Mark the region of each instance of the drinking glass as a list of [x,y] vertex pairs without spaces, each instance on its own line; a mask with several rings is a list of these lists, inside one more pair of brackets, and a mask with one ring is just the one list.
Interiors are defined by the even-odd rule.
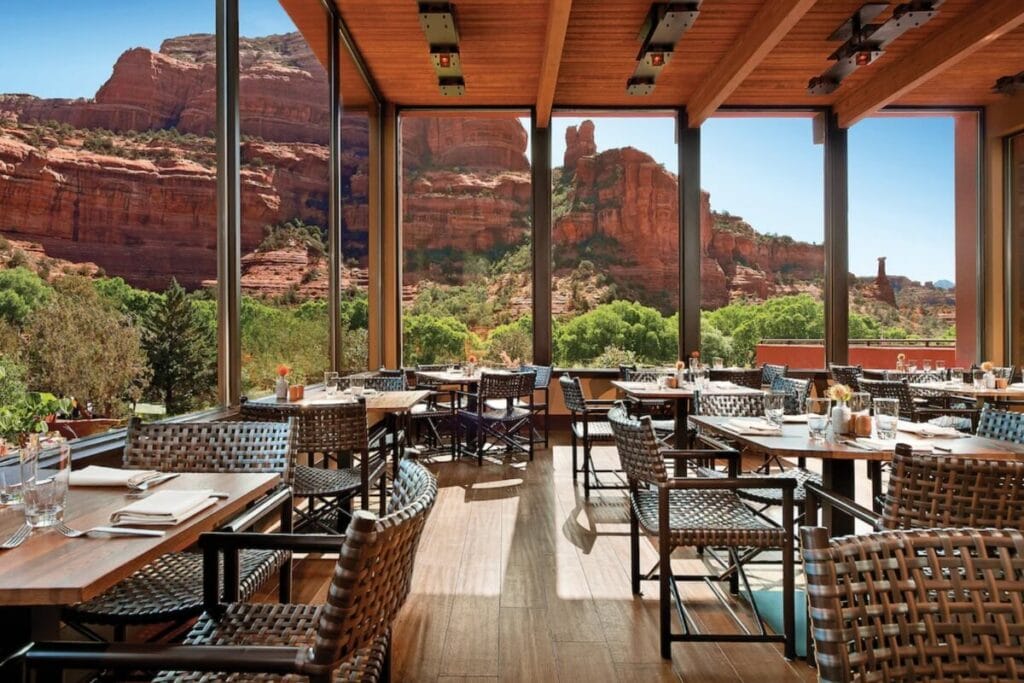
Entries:
[[56,454],[42,457],[43,451],[35,444],[27,446],[21,450],[21,473],[25,520],[28,525],[34,527],[44,527],[53,526],[63,521],[70,473],[70,446],[64,441],[59,447]]
[[932,361],[929,359],[923,359],[922,362],[922,370],[925,372],[930,372],[932,368]]
[[364,394],[365,379],[360,377],[350,379],[349,383],[349,387],[353,396],[358,397]]
[[339,373],[331,371],[326,371],[324,374],[324,388],[325,394],[328,398],[332,398],[336,396],[338,388],[339,377]]
[[779,392],[773,391],[765,394],[764,399],[764,403],[765,417],[772,423],[781,427],[783,423],[783,418],[786,394],[785,392]]
[[943,360],[936,360],[934,365],[937,371],[938,370],[945,370],[946,368],[946,362]]
[[899,403],[898,399],[890,398],[877,398],[873,401],[875,416],[875,422],[878,438],[885,440],[892,440],[896,439],[899,413]]
[[716,369],[720,369],[724,367],[724,359],[719,357],[714,357],[712,360],[712,367]]
[[18,461],[12,457],[10,462],[0,465],[0,507],[15,505],[20,504],[22,500],[20,482],[16,467],[12,466]]
[[849,407],[851,411],[851,415],[850,432],[859,437],[868,437],[871,435],[872,425],[870,413],[871,401],[871,397],[869,393],[865,392],[853,392],[849,401]]
[[950,380],[960,383],[966,383],[965,378],[965,369],[962,367],[955,367],[951,369],[951,373]]
[[985,373],[982,369],[974,369],[972,372],[973,387],[976,389],[983,389],[985,386],[985,378],[984,380]]
[[808,398],[806,401],[806,410],[810,439],[817,441],[824,441],[829,421],[830,401],[826,398]]
[[917,371],[918,365],[918,360],[908,360],[906,363],[906,371],[909,373],[913,373]]

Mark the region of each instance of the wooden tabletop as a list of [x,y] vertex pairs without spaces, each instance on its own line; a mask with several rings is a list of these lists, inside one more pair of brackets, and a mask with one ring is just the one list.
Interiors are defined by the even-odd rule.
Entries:
[[972,384],[953,381],[945,382],[910,383],[910,388],[936,392],[940,392],[945,394],[975,398],[993,398],[1024,401],[1024,386],[1012,386],[1002,389],[975,388]]
[[445,370],[441,371],[421,371],[416,374],[418,374],[448,385],[465,385],[477,383],[480,381],[482,373],[493,374],[509,374],[509,370],[497,369],[478,369],[471,375],[467,375],[459,369],[452,371]]
[[[806,423],[787,423],[783,425],[781,435],[761,435],[739,434],[724,425],[735,418],[718,416],[690,416],[690,422],[736,442],[756,452],[791,459],[803,457],[843,460],[866,460],[885,461],[891,459],[892,453],[868,450],[857,446],[839,442],[830,437],[823,441],[810,440]],[[1024,460],[1024,447],[1007,442],[974,436],[959,438],[921,438],[907,432],[899,432],[897,440],[917,448],[925,448],[937,445],[950,451],[935,451],[936,454],[967,455],[999,460]]]
[[[636,398],[663,399],[681,399],[692,398],[697,391],[696,385],[692,383],[686,383],[681,387],[675,388],[659,387],[657,383],[614,380],[610,383],[627,394]],[[701,391],[710,394],[757,394],[764,393],[759,389],[745,387],[728,382],[710,382],[709,386]]]
[[[160,485],[157,490],[185,490],[206,489],[227,492],[230,496],[176,526],[148,527],[165,531],[164,537],[85,537],[69,539],[52,529],[37,529],[21,546],[10,550],[0,550],[0,605],[67,605],[90,599],[165,553],[183,550],[196,542],[200,533],[215,529],[240,514],[247,504],[264,495],[281,481],[278,474],[232,473],[183,473],[177,478]],[[132,502],[125,489],[114,487],[73,487],[69,490],[65,524],[76,529],[85,529],[110,524],[110,514]],[[5,539],[24,523],[23,509],[19,506],[0,509],[0,539]]]
[[[431,392],[426,390],[410,390],[408,391],[379,391],[365,394],[368,422],[373,425],[388,413],[407,413],[417,404],[427,399]],[[329,405],[342,403],[341,392],[332,397],[327,397],[325,390],[321,387],[306,390],[303,400],[292,403],[297,405]],[[257,399],[262,402],[281,403],[291,403],[286,401],[279,401],[273,396]]]

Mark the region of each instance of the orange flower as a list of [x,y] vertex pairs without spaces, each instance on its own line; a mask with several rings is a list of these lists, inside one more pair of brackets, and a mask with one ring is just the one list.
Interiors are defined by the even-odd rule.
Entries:
[[991,372],[994,368],[994,364],[990,361],[986,361],[980,364],[980,369],[986,372]]
[[690,355],[693,358],[699,358],[700,356],[700,352],[696,350],[694,351],[692,351]]
[[680,370],[684,368],[685,366],[684,362],[682,360],[678,360],[675,365],[676,370]]
[[291,369],[287,365],[282,363],[278,365],[276,370],[276,374],[281,377],[285,377],[289,374]]
[[475,355],[469,355],[468,360],[469,363],[474,364],[478,361]]

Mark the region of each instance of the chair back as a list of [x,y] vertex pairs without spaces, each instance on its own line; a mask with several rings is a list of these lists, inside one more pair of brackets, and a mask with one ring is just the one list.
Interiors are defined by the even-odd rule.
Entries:
[[414,377],[415,379],[415,387],[418,389],[422,389],[433,390],[444,385],[443,381],[435,377],[424,374],[426,372],[432,372],[430,371],[417,370]]
[[295,430],[293,421],[288,420],[278,423],[263,423],[247,421],[168,423],[143,423],[137,418],[132,418],[129,423],[122,460],[125,469],[147,469],[165,472],[226,472],[285,473],[288,469],[294,442]]
[[367,420],[365,398],[354,402],[318,405],[282,404],[243,400],[240,409],[240,414],[243,420],[266,422],[282,422],[294,417],[294,449],[296,453],[315,453],[332,454],[365,451],[368,447]]
[[978,436],[1006,441],[1018,444],[1024,444],[1024,413],[1020,413],[992,408],[986,403],[981,412],[976,433]]
[[608,412],[608,417],[614,436],[621,465],[631,486],[654,485],[666,482],[668,478],[664,460],[659,453],[659,443],[650,417],[646,416],[636,419],[630,417],[624,407],[617,405]]
[[872,399],[881,398],[891,398],[899,400],[899,410],[901,419],[912,420],[915,414],[914,405],[908,382],[904,380],[871,380],[862,378],[859,382],[859,390],[869,393]]
[[783,377],[787,375],[789,369],[789,365],[781,365],[764,363],[761,368],[762,372],[761,384],[764,386],[770,386],[776,377]]
[[620,366],[624,381],[651,383],[656,383],[660,378],[675,374],[674,369],[660,368],[638,368],[627,366]]
[[925,371],[921,370],[910,372],[890,370],[885,370],[883,379],[891,381],[901,381],[905,380],[914,383],[925,383],[946,381],[948,378],[948,374],[946,370],[935,370]]
[[564,404],[573,414],[586,411],[586,400],[583,392],[581,383],[579,377],[571,377],[567,374],[563,374],[559,379],[560,386],[562,391]]
[[883,532],[830,539],[822,526],[801,528],[801,543],[809,601],[809,629],[813,633],[820,681],[947,681],[964,680],[1017,681],[1024,670],[1024,612],[1020,595],[1024,574],[1024,535],[1018,530],[940,529]]
[[946,455],[914,454],[908,444],[898,444],[892,462],[892,469],[886,493],[883,498],[880,526],[885,529],[933,528],[966,526],[984,528],[1019,527],[1024,515],[1024,462],[990,460]]
[[860,365],[840,365],[829,363],[829,374],[834,383],[844,384],[854,389],[858,388],[859,379],[863,376],[863,367]]
[[437,497],[437,481],[421,464],[402,459],[395,479],[390,512],[379,519],[371,512],[360,510],[355,512],[345,534],[325,605],[320,614],[315,641],[309,653],[306,674],[324,674],[386,634],[409,594],[416,553],[425,523]]
[[[481,374],[478,391],[478,399],[480,407],[488,400],[516,399],[533,391],[534,373],[504,372],[485,372]],[[528,380],[529,386],[525,386]]]
[[764,394],[722,394],[698,392],[694,401],[695,414],[708,416],[749,417],[764,416]]
[[365,388],[372,389],[379,392],[402,391],[407,390],[407,383],[405,373],[398,375],[379,375],[368,377],[363,380],[363,385]]
[[762,384],[763,370],[758,368],[750,369],[711,368],[709,376],[712,381],[725,382],[730,382],[736,385],[756,389],[760,389]]
[[804,414],[806,410],[806,400],[810,392],[812,381],[786,377],[781,375],[775,377],[770,386],[771,391],[785,393],[784,406],[784,413],[788,415]]
[[553,369],[552,366],[548,366],[525,364],[519,366],[519,372],[535,372],[534,389],[547,389],[550,383]]

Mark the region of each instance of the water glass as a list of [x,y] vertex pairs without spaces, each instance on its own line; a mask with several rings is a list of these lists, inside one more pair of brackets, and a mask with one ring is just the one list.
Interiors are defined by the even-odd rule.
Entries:
[[0,466],[0,507],[10,506],[20,504],[22,500],[20,480],[16,467],[11,465],[17,463],[17,459],[13,459],[12,461]]
[[877,438],[885,440],[895,440],[897,433],[897,429],[899,414],[899,403],[898,399],[890,398],[877,398],[873,401],[875,416],[875,422],[877,433]]
[[825,398],[808,398],[806,401],[806,410],[810,439],[817,441],[824,441],[829,421],[830,403],[829,399]]
[[946,362],[943,360],[936,360],[934,365],[936,370],[937,370],[941,371],[946,369]]
[[70,446],[65,442],[60,444],[56,454],[51,454],[44,457],[43,452],[37,445],[29,445],[21,450],[21,475],[25,520],[28,525],[34,527],[44,527],[53,526],[63,521],[67,495],[71,461],[70,454]]
[[786,393],[773,391],[765,394],[764,399],[765,418],[772,423],[781,427],[783,420]]
[[712,367],[716,369],[722,369],[724,366],[724,359],[719,357],[714,357],[712,360]]
[[960,383],[966,383],[965,376],[965,369],[962,367],[952,367],[951,372],[950,380]]
[[332,398],[336,396],[338,388],[339,377],[339,373],[331,371],[325,371],[324,376],[324,388],[325,394],[328,398]]
[[918,365],[918,360],[908,360],[906,363],[906,371],[909,373],[913,373],[917,371]]
[[924,359],[922,362],[922,370],[925,372],[930,372],[932,368],[932,361],[928,359]]
[[985,372],[980,369],[974,369],[972,372],[973,387],[976,389],[985,389]]

